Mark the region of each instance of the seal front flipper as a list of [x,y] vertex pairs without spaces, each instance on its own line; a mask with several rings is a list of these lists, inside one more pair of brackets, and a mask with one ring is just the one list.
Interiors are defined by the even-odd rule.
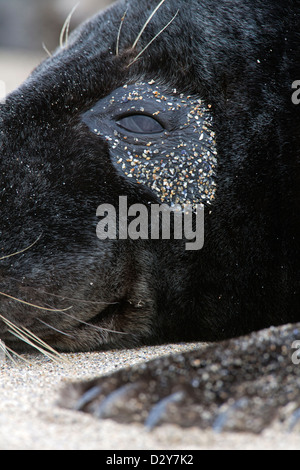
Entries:
[[281,423],[285,430],[293,429],[298,425],[299,419],[300,397],[296,392],[295,383],[300,383],[300,369],[293,361],[292,345],[300,335],[300,324],[270,329],[244,337],[212,345],[205,349],[164,357],[88,382],[70,384],[63,390],[60,402],[61,406],[91,414],[100,419],[111,419],[123,423],[135,422],[144,424],[148,429],[167,423],[171,423],[186,427],[197,426],[203,429],[212,428],[215,432],[236,431],[259,433],[276,421]]

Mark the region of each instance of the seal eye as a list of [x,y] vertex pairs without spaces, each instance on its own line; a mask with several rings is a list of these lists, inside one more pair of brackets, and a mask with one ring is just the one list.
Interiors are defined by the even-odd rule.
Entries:
[[118,125],[124,129],[133,133],[140,134],[154,134],[163,132],[165,130],[161,124],[155,119],[149,116],[140,114],[135,114],[122,118],[118,120]]

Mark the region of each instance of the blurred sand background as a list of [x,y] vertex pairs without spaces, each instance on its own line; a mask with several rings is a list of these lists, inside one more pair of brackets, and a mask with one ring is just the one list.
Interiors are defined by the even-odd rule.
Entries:
[[14,50],[0,49],[0,80],[5,83],[6,93],[8,93],[12,91],[20,85],[27,77],[30,73],[41,60],[47,56],[42,53]]
[[[281,434],[275,429],[267,430],[262,437],[242,434],[217,434],[196,429],[184,430],[168,425],[148,433],[143,427],[135,425],[125,426],[109,421],[99,421],[87,415],[60,409],[56,404],[60,388],[66,381],[90,378],[116,370],[121,367],[127,366],[179,350],[193,348],[193,345],[168,345],[163,347],[143,348],[136,350],[64,355],[68,360],[68,364],[56,364],[39,355],[25,355],[28,364],[18,360],[15,365],[9,361],[0,363],[0,450],[33,449],[56,449],[69,450],[86,449],[129,450],[148,449],[154,450],[169,449],[181,450],[202,449],[233,449],[237,450],[262,449],[300,449],[300,436]],[[37,7],[36,0],[12,0],[0,0],[0,80],[5,81],[7,93],[17,87],[45,55],[42,46],[43,41],[51,51],[58,43],[59,31],[68,13],[76,2],[67,0],[48,2],[56,6],[60,13],[52,14],[45,10],[43,23],[41,21],[42,16],[31,10],[32,16],[27,9]],[[75,14],[76,23],[97,11],[97,6],[108,1],[87,0],[83,3],[83,9]],[[21,3],[23,5],[22,16],[27,18],[25,22],[19,19],[13,24],[6,24],[3,19],[15,16]],[[47,19],[52,18],[53,29],[40,28],[34,33],[34,25],[47,24]],[[6,41],[6,31],[10,31],[11,41]],[[40,0],[39,5],[45,6],[45,0]]]

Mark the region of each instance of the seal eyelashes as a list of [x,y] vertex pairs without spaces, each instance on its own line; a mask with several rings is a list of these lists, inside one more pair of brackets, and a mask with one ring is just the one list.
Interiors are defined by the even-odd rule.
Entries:
[[70,25],[72,17],[78,7],[80,3],[79,1],[72,9],[68,16],[67,17],[64,23],[61,31],[60,36],[59,42],[61,49],[68,47],[69,33],[70,29]]
[[[78,7],[80,3],[79,1],[72,9],[68,16],[67,17],[62,27],[60,34],[59,41],[59,45],[61,49],[67,48],[68,46],[69,37],[70,29],[70,25],[73,15]],[[49,50],[44,42],[43,41],[42,46],[43,50],[45,51],[47,55],[51,58],[53,55]]]
[[154,37],[142,50],[135,58],[134,60],[130,62],[130,64],[126,67],[129,67],[133,65],[144,53],[157,38],[173,23],[177,16],[179,12],[179,10],[178,9],[176,13],[173,17],[167,24],[167,25],[162,28]]
[[[173,23],[179,13],[179,9],[177,11],[170,21],[152,38],[149,42],[137,55],[127,66],[127,68],[131,67],[144,53],[157,38]],[[148,25],[157,13],[160,8],[162,7],[166,0],[162,0],[152,12],[143,26],[135,40],[131,48],[132,51],[135,50],[142,36]],[[120,26],[118,32],[116,48],[116,56],[119,56],[120,38],[123,26],[128,11],[128,7],[121,20]]]
[[127,9],[124,14],[122,18],[121,19],[120,26],[118,32],[116,48],[116,55],[118,58],[119,54],[120,37],[121,35],[122,29],[127,13],[128,9]]
[[150,15],[140,31],[137,37],[132,46],[132,49],[135,49],[140,39],[146,28],[150,22],[157,12],[165,2],[167,0],[161,0],[161,1]]

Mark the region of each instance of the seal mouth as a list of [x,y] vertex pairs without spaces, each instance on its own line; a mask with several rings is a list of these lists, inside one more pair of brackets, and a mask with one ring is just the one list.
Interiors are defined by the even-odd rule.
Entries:
[[[33,264],[34,269],[28,272],[21,269],[23,265],[3,266],[0,278],[0,338],[12,349],[19,352],[38,350],[41,342],[58,351],[65,352],[99,350],[126,347],[135,347],[143,340],[147,341],[153,329],[154,300],[151,286],[145,275],[138,279],[139,268],[128,255],[124,256],[116,250],[107,253],[100,259],[93,256],[83,259],[80,254],[80,269],[76,266],[76,271],[72,271],[71,281],[62,276],[57,276],[57,267],[51,259],[49,263],[51,269],[47,271],[45,266],[38,266],[28,261],[29,268]],[[149,259],[149,266],[152,261],[152,255]],[[74,266],[74,261],[68,271]],[[95,267],[99,266],[99,272]]]
[[135,301],[124,298],[118,301],[112,302],[87,320],[80,319],[80,315],[76,316],[68,311],[56,311],[62,315],[57,328],[53,320],[55,316],[50,315],[33,316],[32,311],[29,317],[27,326],[19,325],[18,321],[8,319],[0,314],[1,328],[1,340],[5,341],[6,346],[16,352],[32,352],[36,350],[43,353],[44,347],[61,352],[101,350],[124,347],[135,347],[140,341],[142,337],[147,338],[151,329],[150,323],[151,313],[151,306],[140,300]]

